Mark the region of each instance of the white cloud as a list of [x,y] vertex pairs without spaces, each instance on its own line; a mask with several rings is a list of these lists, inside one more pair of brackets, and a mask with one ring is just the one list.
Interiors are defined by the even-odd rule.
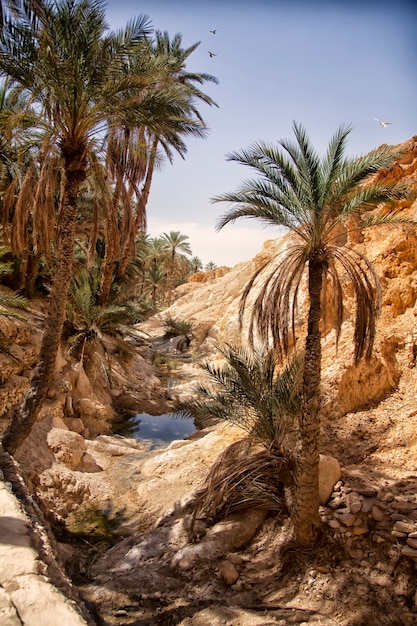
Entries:
[[212,260],[218,266],[224,265],[232,267],[238,263],[254,257],[260,250],[265,240],[276,238],[280,234],[278,229],[262,228],[254,224],[250,225],[232,224],[217,233],[213,225],[186,221],[182,222],[172,222],[150,219],[148,223],[148,234],[153,237],[160,236],[165,232],[178,231],[189,237],[189,242],[194,256],[200,257],[204,264]]

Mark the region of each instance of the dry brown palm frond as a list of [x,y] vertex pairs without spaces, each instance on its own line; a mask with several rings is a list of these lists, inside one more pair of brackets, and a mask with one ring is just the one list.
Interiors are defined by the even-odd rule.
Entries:
[[241,510],[252,508],[265,509],[282,513],[286,511],[284,492],[284,485],[289,479],[293,461],[290,455],[283,455],[280,451],[273,447],[267,450],[249,437],[233,443],[224,450],[213,465],[206,478],[204,486],[197,494],[194,504],[194,509],[191,530],[193,530],[196,519],[201,518],[209,519],[212,524],[225,518],[232,513]]
[[375,323],[381,307],[381,288],[379,279],[372,264],[365,256],[354,250],[347,247],[342,252],[336,247],[329,247],[328,254],[328,273],[332,276],[334,290],[333,295],[334,304],[337,311],[336,328],[336,343],[339,338],[341,330],[343,309],[342,302],[342,288],[340,283],[339,274],[335,266],[335,261],[342,267],[354,288],[353,292],[356,303],[356,309],[354,327],[354,357],[356,365],[364,355],[368,361],[371,356],[376,330]]
[[240,304],[239,316],[241,327],[244,312],[247,304],[248,297],[258,278],[261,285],[250,315],[248,339],[251,346],[255,345],[255,329],[264,344],[268,346],[271,338],[281,357],[288,352],[291,336],[294,343],[296,338],[295,321],[297,298],[306,262],[306,256],[303,247],[298,245],[293,245],[279,255],[280,264],[272,269],[264,280],[261,275],[273,261],[268,261],[255,273],[245,287]]

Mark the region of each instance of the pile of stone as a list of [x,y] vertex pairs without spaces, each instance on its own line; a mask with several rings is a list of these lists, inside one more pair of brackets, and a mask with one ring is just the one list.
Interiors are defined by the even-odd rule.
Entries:
[[367,537],[377,544],[387,543],[397,547],[398,554],[405,556],[417,561],[417,476],[412,476],[407,479],[378,488],[370,487],[353,487],[341,480],[337,482],[326,507],[321,507],[321,517],[334,531],[334,537],[343,537],[344,542],[349,546],[353,546],[357,540]]

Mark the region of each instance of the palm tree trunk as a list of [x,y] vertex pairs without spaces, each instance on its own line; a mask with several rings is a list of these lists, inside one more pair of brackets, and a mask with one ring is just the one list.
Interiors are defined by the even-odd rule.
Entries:
[[24,278],[24,282],[23,295],[29,299],[33,298],[35,281],[38,275],[39,263],[41,258],[41,254],[39,252],[35,252],[32,247],[27,256],[25,273]]
[[66,160],[66,179],[60,225],[60,232],[56,268],[49,299],[48,311],[45,323],[45,330],[40,351],[38,364],[33,375],[30,386],[24,397],[22,405],[14,417],[3,439],[3,448],[13,455],[29,434],[37,418],[38,414],[47,395],[54,373],[55,362],[61,339],[63,327],[66,316],[66,307],[68,290],[72,274],[73,257],[76,227],[77,201],[80,184],[85,178],[85,172],[83,168],[72,171]]
[[308,284],[309,300],[308,326],[306,335],[300,426],[300,450],[296,460],[294,476],[294,493],[292,510],[291,514],[297,541],[305,545],[311,545],[316,538],[319,525],[319,448],[320,426],[319,413],[320,403],[321,359],[321,335],[320,331],[321,307],[321,298],[323,279],[323,268],[321,262],[314,259],[309,262]]
[[152,181],[159,140],[159,136],[156,136],[153,141],[150,153],[146,176],[141,195],[137,200],[137,211],[134,222],[134,226],[132,234],[133,238],[133,246],[126,245],[122,254],[118,271],[118,278],[124,276],[129,261],[135,251],[135,240],[140,230],[146,230],[146,209]]
[[102,265],[102,273],[98,301],[99,306],[105,306],[108,304],[111,286],[113,278],[114,267],[117,254],[117,250],[119,247],[119,232],[117,224],[117,210],[120,198],[121,190],[121,183],[118,179],[113,196],[110,215],[108,215],[105,249],[105,254]]

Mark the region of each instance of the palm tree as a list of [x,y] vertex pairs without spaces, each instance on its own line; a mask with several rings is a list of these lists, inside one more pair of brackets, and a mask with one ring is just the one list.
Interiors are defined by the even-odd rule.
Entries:
[[[97,294],[100,282],[94,267],[92,271],[82,270],[75,276],[71,282],[67,307],[66,333],[70,346],[70,354],[77,357],[87,372],[91,366],[96,369],[100,363],[102,355],[107,354],[104,337],[111,336],[116,343],[120,354],[127,354],[132,352],[128,344],[124,341],[123,336],[129,332],[129,326],[143,320],[146,309],[142,300],[125,294],[123,298],[116,296],[113,302],[106,306],[99,306]],[[108,376],[111,368],[107,367],[106,372]]]
[[222,361],[204,362],[201,367],[207,376],[207,382],[199,383],[192,398],[178,403],[177,407],[180,411],[198,418],[216,417],[239,426],[267,450],[273,447],[282,454],[284,439],[293,428],[294,420],[298,415],[300,407],[300,394],[302,357],[295,358],[286,368],[282,369],[274,349],[267,350],[257,349],[252,353],[240,346],[227,344],[218,348]]
[[192,273],[196,273],[201,271],[203,267],[203,264],[201,259],[197,256],[193,256],[189,261]]
[[[216,104],[211,98],[196,87],[196,83],[218,82],[213,76],[202,73],[190,73],[186,71],[186,61],[199,44],[197,43],[185,50],[181,48],[181,35],[177,34],[171,42],[167,33],[156,31],[154,43],[146,42],[136,47],[129,56],[125,70],[140,77],[137,89],[143,104],[149,103],[154,114],[145,119],[140,109],[133,113],[130,109],[122,124],[111,130],[108,143],[107,160],[115,182],[113,211],[109,213],[109,231],[100,298],[105,303],[111,276],[119,253],[120,257],[117,270],[119,276],[123,275],[130,257],[134,256],[134,245],[138,232],[146,230],[146,210],[154,169],[162,161],[158,149],[161,145],[164,154],[172,163],[174,151],[184,159],[187,149],[184,138],[190,136],[205,138],[207,129],[196,102],[203,102],[211,106]],[[119,201],[122,205],[118,230],[116,216]]]
[[265,263],[250,280],[243,293],[240,312],[241,322],[248,296],[255,283],[264,278],[250,316],[249,341],[254,346],[256,332],[263,343],[271,342],[283,356],[290,353],[290,334],[295,338],[295,309],[303,276],[307,274],[308,310],[299,433],[300,445],[295,472],[295,491],[292,515],[297,539],[301,544],[311,544],[315,539],[319,525],[318,463],[319,459],[321,355],[321,324],[325,311],[327,278],[331,283],[336,314],[336,339],[340,336],[343,308],[343,289],[347,278],[353,286],[356,308],[354,339],[354,359],[357,364],[361,358],[370,358],[375,336],[375,325],[380,306],[380,290],[378,278],[369,260],[340,239],[340,230],[347,219],[352,216],[363,219],[356,228],[361,229],[395,220],[393,214],[380,211],[376,217],[365,213],[383,203],[389,204],[405,195],[404,189],[376,182],[372,175],[391,166],[399,154],[387,145],[357,159],[344,157],[346,143],[351,127],[342,125],[332,138],[324,159],[315,152],[302,126],[294,123],[295,143],[286,140],[280,141],[278,148],[260,141],[247,150],[230,154],[228,159],[253,168],[261,178],[245,182],[239,190],[213,198],[214,202],[230,202],[235,205],[218,222],[218,230],[241,217],[258,219],[268,225],[283,226],[293,233],[295,239],[284,252],[277,265],[267,271],[272,261]]
[[196,388],[193,397],[176,403],[175,409],[185,417],[204,418],[215,417],[232,423],[246,431],[247,436],[227,447],[213,465],[194,504],[194,517],[208,517],[214,520],[224,517],[232,511],[252,507],[280,511],[285,508],[283,484],[290,486],[293,457],[288,445],[300,407],[300,393],[302,366],[302,358],[295,358],[286,368],[281,368],[274,350],[256,350],[253,354],[243,347],[226,344],[218,349],[223,361],[205,362],[201,366],[207,376]]
[[147,273],[145,281],[145,293],[150,292],[153,306],[154,310],[156,310],[157,300],[159,293],[159,291],[164,289],[166,285],[167,278],[167,274],[160,266],[155,263],[153,263],[150,267]]
[[[59,159],[62,169],[59,205],[59,232],[56,243],[57,254],[44,334],[37,367],[22,405],[4,438],[4,448],[13,454],[30,431],[48,391],[51,382],[65,318],[67,296],[71,276],[77,215],[77,203],[80,190],[86,179],[89,165],[94,162],[95,139],[99,139],[109,122],[116,123],[119,113],[134,104],[128,98],[134,80],[130,81],[121,72],[126,55],[133,44],[149,34],[149,19],[142,17],[131,21],[123,32],[107,34],[103,2],[99,0],[64,0],[60,2],[45,3],[35,16],[24,2],[18,15],[10,14],[5,17],[0,45],[0,72],[31,97],[29,101],[44,115],[45,125],[42,171],[36,184],[38,189],[51,189],[47,182],[55,172],[51,165]],[[45,201],[44,193],[35,193],[35,201],[46,211],[50,202],[55,201],[55,194],[50,192]],[[27,185],[34,183],[28,179]]]
[[191,248],[188,242],[188,236],[181,234],[180,231],[170,231],[170,233],[164,233],[161,238],[166,243],[166,250],[170,257],[169,270],[169,279],[171,291],[174,287],[174,277],[176,266],[176,262],[179,255],[183,256],[184,254],[188,255],[192,254]]
[[204,271],[208,272],[211,271],[215,270],[217,267],[216,263],[212,261],[209,261],[205,266]]
[[162,238],[166,244],[166,248],[170,255],[171,259],[171,265],[174,266],[175,264],[175,256],[180,252],[191,256],[192,252],[188,241],[189,237],[180,233],[180,231],[170,231],[170,233],[163,233]]

